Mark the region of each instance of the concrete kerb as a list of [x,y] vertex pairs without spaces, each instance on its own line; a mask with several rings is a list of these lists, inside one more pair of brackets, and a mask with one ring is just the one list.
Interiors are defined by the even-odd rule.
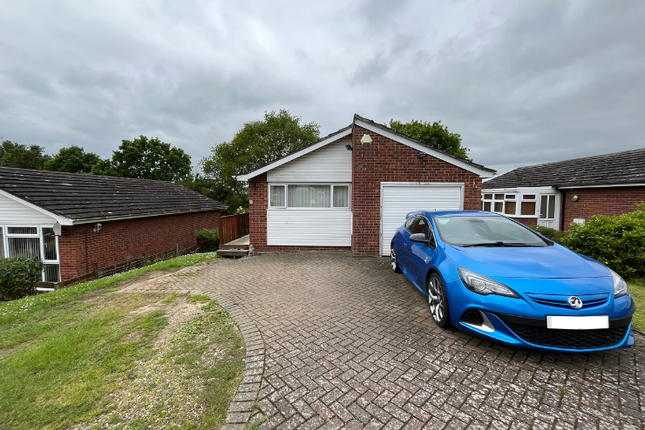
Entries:
[[256,402],[265,365],[265,348],[262,336],[255,323],[237,303],[225,297],[220,296],[215,298],[218,302],[229,314],[237,324],[245,340],[246,345],[245,372],[236,394],[229,405],[226,422],[221,430],[231,430],[244,429],[254,410],[254,406]]

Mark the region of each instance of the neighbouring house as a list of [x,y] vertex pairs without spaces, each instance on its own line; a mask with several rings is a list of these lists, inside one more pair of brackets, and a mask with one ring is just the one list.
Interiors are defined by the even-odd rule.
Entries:
[[487,211],[491,211],[507,215],[527,225],[539,225],[565,231],[573,222],[582,224],[593,215],[617,215],[634,211],[637,203],[645,201],[645,149],[640,149],[549,163],[522,167],[484,182],[482,192],[482,208]]
[[397,228],[404,223],[406,214],[415,210],[451,210],[480,209],[482,178],[492,177],[496,171],[436,149],[370,120],[355,115],[352,124],[296,152],[237,178],[249,182],[249,223],[250,243],[259,251],[351,249],[353,255],[388,255],[391,240]]
[[92,273],[94,264],[103,268],[147,255],[151,255],[172,250],[185,250],[197,245],[195,232],[203,228],[219,228],[220,212],[226,205],[171,182],[9,168],[0,168],[0,258],[19,256],[40,257],[45,264],[43,282],[63,282],[79,278]]

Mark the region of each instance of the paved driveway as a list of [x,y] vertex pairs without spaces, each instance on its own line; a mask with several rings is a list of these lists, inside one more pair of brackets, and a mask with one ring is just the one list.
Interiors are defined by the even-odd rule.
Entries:
[[645,428],[645,337],[637,336],[637,347],[600,354],[559,354],[510,349],[452,330],[441,330],[434,326],[424,298],[405,277],[391,272],[384,258],[353,258],[346,252],[266,253],[241,260],[226,260],[197,268],[192,268],[135,286],[140,290],[188,290],[208,293],[230,307],[237,305],[255,322],[265,346],[265,363],[263,376],[245,378],[246,387],[257,380],[261,384],[252,421],[267,416],[262,428],[549,428]]

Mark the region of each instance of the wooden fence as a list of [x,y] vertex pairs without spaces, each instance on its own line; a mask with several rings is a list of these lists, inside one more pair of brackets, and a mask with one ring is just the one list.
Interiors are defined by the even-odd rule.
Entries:
[[225,216],[222,216],[220,220],[220,245],[222,245],[239,238],[245,235],[249,234],[249,215],[248,214],[241,214]]

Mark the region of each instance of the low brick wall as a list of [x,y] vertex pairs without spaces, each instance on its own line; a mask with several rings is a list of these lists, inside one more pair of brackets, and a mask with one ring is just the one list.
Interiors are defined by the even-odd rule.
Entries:
[[94,224],[87,224],[62,228],[62,234],[59,238],[59,246],[61,266],[61,281],[72,279],[92,272],[94,262],[100,267],[106,267],[146,255],[156,254],[174,249],[178,246],[180,251],[196,245],[195,232],[203,228],[219,228],[220,220],[220,210],[194,213],[151,217],[126,220],[101,222],[102,226],[99,232],[93,232]]

